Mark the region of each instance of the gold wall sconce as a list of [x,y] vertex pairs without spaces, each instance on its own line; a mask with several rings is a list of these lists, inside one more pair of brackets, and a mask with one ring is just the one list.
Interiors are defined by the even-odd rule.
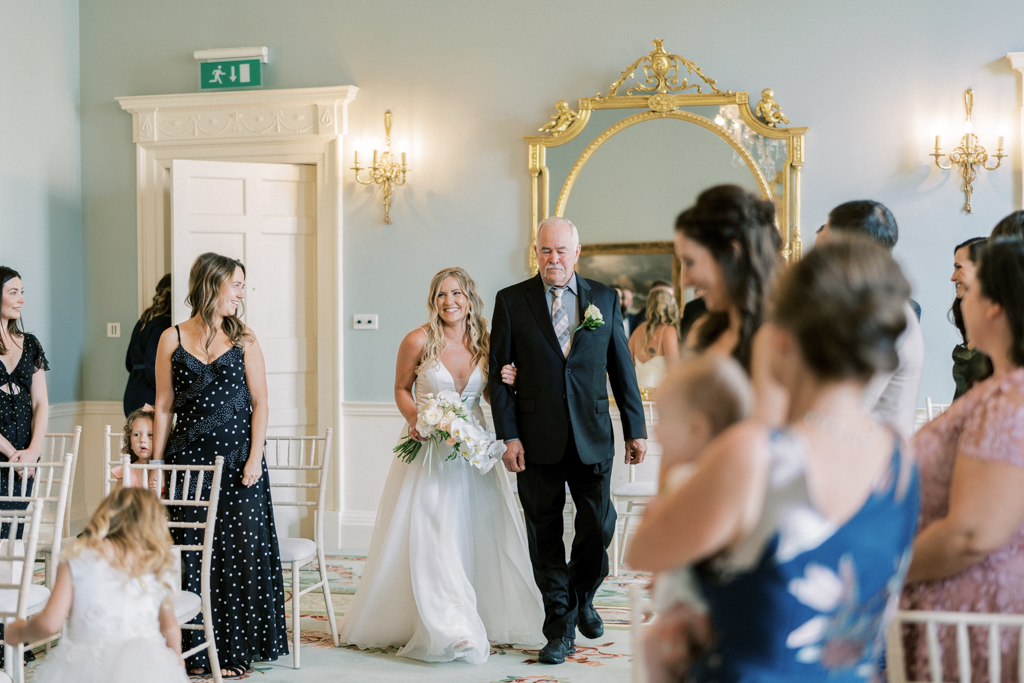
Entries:
[[997,169],[1001,163],[1001,159],[1007,156],[1004,152],[1004,136],[998,135],[997,150],[993,157],[996,165],[990,166],[986,163],[990,157],[984,147],[977,143],[977,137],[973,132],[972,112],[974,100],[973,89],[967,89],[964,94],[964,103],[966,114],[964,133],[959,145],[949,155],[950,164],[943,166],[940,160],[945,155],[941,150],[941,135],[935,135],[935,151],[928,155],[934,157],[937,167],[944,170],[950,170],[954,165],[959,166],[963,181],[963,190],[966,196],[964,210],[968,213],[972,212],[971,197],[973,190],[973,183],[977,176],[976,165],[990,171]]
[[406,180],[406,174],[409,170],[406,164],[406,152],[401,153],[400,165],[391,151],[391,137],[392,113],[388,109],[384,114],[385,132],[385,148],[382,154],[378,154],[378,150],[374,148],[372,165],[368,168],[370,177],[364,179],[360,177],[360,171],[364,170],[359,164],[357,149],[354,154],[354,165],[352,169],[355,173],[356,181],[364,185],[381,184],[384,195],[383,200],[385,211],[385,223],[391,224],[389,213],[395,187],[404,185]]

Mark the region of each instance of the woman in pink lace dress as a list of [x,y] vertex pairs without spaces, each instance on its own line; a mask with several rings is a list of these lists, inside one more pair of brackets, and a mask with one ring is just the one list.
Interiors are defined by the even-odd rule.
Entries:
[[[921,476],[921,516],[913,556],[901,605],[902,609],[973,612],[1024,613],[1024,351],[1024,244],[1019,240],[996,240],[983,252],[974,282],[968,284],[962,299],[962,311],[972,344],[993,360],[994,375],[969,391],[944,413],[921,429],[913,439]],[[921,627],[904,627],[910,680],[928,680],[925,638]],[[973,681],[987,681],[987,629],[971,629]],[[949,628],[939,630],[943,654],[944,680],[957,680],[955,633]],[[1016,672],[1018,637],[1005,629],[1002,638],[1002,672]]]

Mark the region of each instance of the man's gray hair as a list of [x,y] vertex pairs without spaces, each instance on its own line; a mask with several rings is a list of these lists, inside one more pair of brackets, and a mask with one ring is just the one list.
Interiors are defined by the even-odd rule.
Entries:
[[556,216],[552,216],[544,219],[538,224],[537,231],[537,241],[539,242],[542,230],[548,226],[556,226],[567,225],[571,230],[572,238],[574,247],[580,244],[578,229],[571,221],[565,218]]

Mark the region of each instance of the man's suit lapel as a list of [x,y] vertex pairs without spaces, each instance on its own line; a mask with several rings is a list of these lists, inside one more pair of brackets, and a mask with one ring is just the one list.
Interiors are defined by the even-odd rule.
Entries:
[[[578,320],[580,325],[585,321],[585,311],[591,302],[590,299],[590,287],[586,280],[577,274],[576,278],[578,291],[577,300],[577,304],[579,312]],[[572,345],[570,349],[570,356],[578,341],[580,341],[580,335],[586,331],[585,328],[578,326],[578,330],[574,331]]]
[[539,275],[529,282],[527,294],[528,303],[536,318],[542,333],[560,357],[563,355],[561,347],[555,334],[546,298],[545,287]]

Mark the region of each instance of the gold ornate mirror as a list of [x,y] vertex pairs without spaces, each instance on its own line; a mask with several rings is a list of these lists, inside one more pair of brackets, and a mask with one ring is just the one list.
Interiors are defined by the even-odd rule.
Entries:
[[[532,193],[530,264],[533,273],[537,270],[534,247],[538,222],[549,215],[566,216],[579,226],[584,247],[579,268],[646,272],[648,279],[671,279],[678,289],[678,265],[672,257],[672,230],[677,213],[693,203],[701,190],[722,183],[737,184],[777,203],[777,225],[783,237],[786,258],[801,257],[799,200],[800,172],[803,162],[804,127],[780,127],[788,122],[767,88],[751,111],[747,92],[722,91],[695,63],[665,51],[659,38],[652,52],[628,66],[604,94],[579,99],[577,110],[561,99],[550,122],[539,129],[540,135],[527,136]],[[556,193],[552,211],[552,187]]]

